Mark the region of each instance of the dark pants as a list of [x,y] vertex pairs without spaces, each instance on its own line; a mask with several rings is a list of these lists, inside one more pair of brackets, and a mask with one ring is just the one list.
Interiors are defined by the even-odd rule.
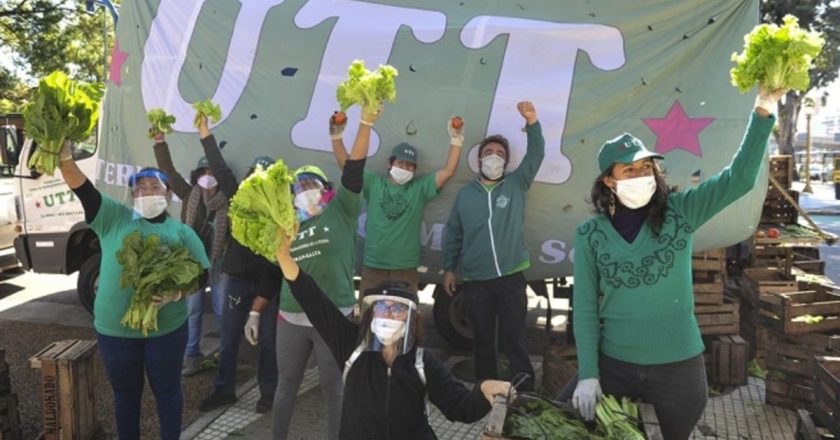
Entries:
[[[244,335],[244,328],[252,303],[256,297],[258,281],[241,278],[224,273],[220,277],[221,290],[223,289],[225,300],[222,323],[218,374],[214,381],[217,391],[226,394],[235,393],[237,361],[239,347]],[[277,383],[277,371],[275,345],[276,335],[277,297],[275,297],[261,313],[258,340],[259,350],[258,373],[258,382],[261,394],[265,396],[273,396]]]
[[183,398],[181,387],[181,365],[187,339],[187,323],[167,335],[148,338],[126,338],[114,337],[97,334],[99,351],[110,383],[114,393],[115,415],[119,440],[135,440],[140,438],[141,397],[144,386],[144,374],[148,376],[150,385],[155,398],[160,424],[160,438],[164,440],[178,440],[181,433]]
[[491,280],[464,282],[464,293],[467,297],[467,305],[474,334],[474,360],[477,381],[488,379],[499,379],[496,355],[496,324],[498,319],[499,345],[509,360],[511,372],[514,377],[521,373],[528,374],[528,378],[517,387],[522,391],[532,390],[534,386],[534,371],[528,355],[526,340],[526,321],[527,305],[526,282],[523,274],[519,272],[514,274]]
[[[619,398],[628,397],[634,400],[639,399],[654,406],[664,439],[677,440],[688,439],[704,411],[708,395],[705,367],[702,354],[686,360],[672,363],[653,365],[641,365],[622,361],[600,354],[599,359],[600,383],[604,394],[614,395]],[[564,387],[557,399],[563,401],[570,401],[577,383],[576,378]]]

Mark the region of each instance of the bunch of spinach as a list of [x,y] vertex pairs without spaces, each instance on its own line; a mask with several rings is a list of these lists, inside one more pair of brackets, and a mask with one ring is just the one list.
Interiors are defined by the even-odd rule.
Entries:
[[124,238],[122,247],[117,253],[117,260],[123,267],[120,283],[121,288],[133,288],[133,294],[130,305],[120,322],[129,328],[141,330],[145,336],[150,331],[158,331],[158,308],[153,302],[153,295],[165,296],[182,292],[186,294],[194,292],[198,289],[198,279],[202,271],[201,265],[191,257],[189,250],[185,246],[165,244],[157,234],[144,238],[140,231],[135,231]]
[[66,141],[77,142],[83,141],[90,137],[96,127],[99,113],[99,102],[103,93],[101,84],[88,84],[72,80],[60,71],[56,71],[40,80],[33,99],[24,110],[24,117],[28,136],[38,142],[39,147],[30,158],[29,167],[41,173],[52,176],[59,163],[60,150]]

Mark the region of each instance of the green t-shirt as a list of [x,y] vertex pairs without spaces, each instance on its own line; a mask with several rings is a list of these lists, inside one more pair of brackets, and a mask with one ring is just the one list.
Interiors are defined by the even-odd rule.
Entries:
[[129,305],[134,292],[132,288],[120,288],[120,278],[123,270],[116,258],[126,236],[138,230],[145,236],[158,235],[164,243],[184,245],[188,248],[192,257],[198,261],[204,269],[209,268],[209,261],[204,247],[199,237],[191,228],[170,217],[160,223],[153,223],[141,218],[134,218],[133,211],[103,194],[100,208],[90,227],[98,235],[102,254],[99,281],[94,304],[94,327],[97,332],[107,336],[127,338],[141,338],[165,335],[179,328],[187,318],[187,308],[185,299],[164,306],[158,313],[158,331],[149,333],[145,337],[140,330],[134,330],[122,325],[121,320]]
[[[337,191],[335,198],[329,202],[321,214],[301,224],[298,234],[292,245],[291,254],[302,270],[311,276],[338,308],[351,307],[355,304],[355,290],[353,282],[355,263],[356,226],[360,210],[360,194],[351,192],[342,186]],[[289,313],[303,313],[302,309],[290,292],[288,283],[283,283],[278,310]]]
[[363,195],[367,201],[366,236],[364,246],[364,266],[377,269],[394,270],[417,268],[420,263],[420,231],[424,208],[428,202],[439,194],[436,183],[435,173],[428,173],[403,185],[399,185],[382,176],[365,171]]

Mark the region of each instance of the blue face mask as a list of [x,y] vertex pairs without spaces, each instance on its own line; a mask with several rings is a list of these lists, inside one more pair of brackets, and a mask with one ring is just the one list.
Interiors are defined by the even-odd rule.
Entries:
[[320,214],[323,210],[323,206],[321,202],[322,197],[322,193],[320,189],[311,189],[296,194],[294,198],[294,203],[300,222],[306,221]]

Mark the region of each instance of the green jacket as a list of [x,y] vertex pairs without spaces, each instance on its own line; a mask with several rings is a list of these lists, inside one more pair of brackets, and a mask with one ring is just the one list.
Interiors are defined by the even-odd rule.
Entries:
[[526,195],[543,161],[545,144],[539,121],[527,127],[527,150],[519,167],[492,187],[486,187],[477,179],[460,190],[453,205],[446,227],[444,247],[444,270],[454,272],[460,263],[464,280],[475,281],[493,279],[526,269],[530,266],[529,253],[525,243],[524,222]]

